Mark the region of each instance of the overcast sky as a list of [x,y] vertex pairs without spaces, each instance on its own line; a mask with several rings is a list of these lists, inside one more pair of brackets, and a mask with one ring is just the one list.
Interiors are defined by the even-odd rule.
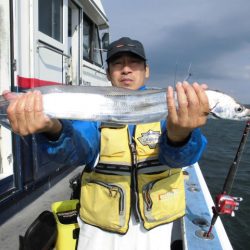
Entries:
[[173,85],[175,81],[184,80],[188,74],[189,65],[191,65],[190,73],[192,74],[190,81],[206,82],[210,88],[220,90],[233,96],[241,103],[250,103],[250,0],[140,0],[102,0],[107,15],[109,20],[110,27],[111,41],[115,40],[123,36],[128,36],[134,39],[140,40],[144,44],[151,72],[150,78],[147,84],[164,87],[169,85]]

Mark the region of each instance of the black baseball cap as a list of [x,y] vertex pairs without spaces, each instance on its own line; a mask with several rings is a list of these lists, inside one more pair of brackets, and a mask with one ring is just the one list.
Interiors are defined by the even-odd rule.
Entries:
[[138,56],[145,61],[146,61],[146,58],[144,48],[141,42],[137,41],[138,40],[133,40],[128,37],[123,37],[111,43],[108,47],[107,53],[107,57],[106,61],[109,62],[111,58],[119,53],[125,52],[129,52],[134,54]]

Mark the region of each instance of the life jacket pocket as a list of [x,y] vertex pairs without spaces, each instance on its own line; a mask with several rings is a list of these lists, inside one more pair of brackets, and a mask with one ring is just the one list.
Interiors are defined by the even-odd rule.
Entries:
[[125,188],[121,185],[94,179],[86,180],[81,189],[81,207],[80,211],[81,219],[85,222],[103,229],[109,231],[121,233],[126,233],[128,226],[128,214],[126,200],[126,192]]
[[163,174],[157,178],[147,183],[141,183],[141,194],[139,197],[139,204],[143,220],[144,220],[144,226],[146,229],[150,229],[161,224],[169,223],[185,215],[185,197],[184,180],[183,175],[181,169],[174,169],[174,171],[169,170],[169,175]]

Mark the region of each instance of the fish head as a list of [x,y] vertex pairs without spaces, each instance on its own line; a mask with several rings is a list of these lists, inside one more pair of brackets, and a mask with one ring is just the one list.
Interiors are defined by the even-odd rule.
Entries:
[[237,120],[239,121],[250,120],[250,109],[249,109],[243,105],[237,102],[235,99],[228,95],[218,91],[208,90],[206,92],[208,96],[210,109],[210,113],[209,114],[212,118],[219,119]]

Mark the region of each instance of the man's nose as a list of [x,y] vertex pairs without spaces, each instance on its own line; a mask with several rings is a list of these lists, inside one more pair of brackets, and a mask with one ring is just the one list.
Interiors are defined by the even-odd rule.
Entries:
[[132,70],[129,63],[125,62],[123,63],[122,72],[124,73],[128,73],[132,71]]

